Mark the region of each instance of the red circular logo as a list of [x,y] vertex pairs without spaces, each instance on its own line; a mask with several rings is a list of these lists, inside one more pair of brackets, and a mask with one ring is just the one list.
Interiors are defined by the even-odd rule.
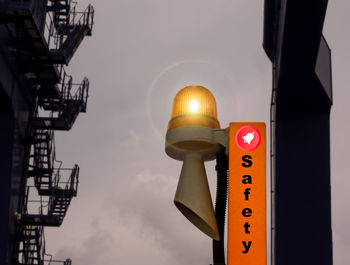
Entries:
[[261,142],[261,135],[258,129],[252,126],[248,125],[240,128],[237,132],[235,138],[236,143],[239,148],[244,151],[252,151],[259,147],[259,146]]

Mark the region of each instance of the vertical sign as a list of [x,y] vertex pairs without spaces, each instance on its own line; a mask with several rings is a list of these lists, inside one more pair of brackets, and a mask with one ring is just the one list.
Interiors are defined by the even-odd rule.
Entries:
[[231,123],[229,130],[229,180],[228,203],[228,228],[227,265],[266,265],[266,130],[265,123]]

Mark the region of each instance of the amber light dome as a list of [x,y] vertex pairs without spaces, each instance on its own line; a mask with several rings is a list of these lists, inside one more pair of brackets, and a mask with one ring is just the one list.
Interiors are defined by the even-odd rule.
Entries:
[[220,125],[217,119],[217,113],[216,102],[214,97],[210,91],[204,87],[200,86],[187,86],[178,92],[174,99],[171,118],[168,125],[168,131],[178,127],[187,126],[202,126],[212,128],[220,128]]

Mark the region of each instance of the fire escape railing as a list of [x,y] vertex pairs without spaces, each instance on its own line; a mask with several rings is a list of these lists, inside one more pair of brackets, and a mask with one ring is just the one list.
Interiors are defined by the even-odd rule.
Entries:
[[[35,185],[30,185],[26,187],[25,204],[24,210],[19,219],[19,222],[24,225],[56,226],[60,226],[68,210],[71,201],[77,194],[78,184],[79,168],[76,164],[73,169],[62,169],[55,175],[52,187],[44,190],[38,193],[37,186]],[[65,180],[61,180],[61,171],[71,172],[69,178]]]
[[[35,56],[28,59],[27,64],[31,65],[38,64],[26,73],[29,79],[37,79],[41,82],[49,83],[53,84],[58,82],[60,69],[63,64],[68,64],[85,36],[91,36],[94,20],[94,9],[92,5],[88,5],[86,9],[82,12],[76,10],[76,2],[66,1],[67,14],[65,12],[66,19],[58,21],[55,15],[62,8],[54,4],[45,6],[45,1],[25,0],[4,0],[0,2],[0,14],[1,16],[0,23],[16,22],[20,24],[26,33],[24,42],[28,43],[28,49],[32,50]],[[51,0],[49,2],[54,3],[59,1]]]
[[79,167],[77,164],[72,168],[62,168],[62,162],[56,159],[53,130],[34,130],[33,135],[30,164],[28,166],[28,176],[33,178],[33,186],[28,185],[26,190],[24,204],[24,210],[19,219],[20,223],[26,225],[33,225],[60,226],[66,214],[72,198],[77,196],[79,177]]
[[80,112],[86,112],[89,88],[89,82],[87,78],[83,79],[81,83],[73,83],[73,77],[67,74],[63,65],[67,65],[82,41],[87,36],[91,36],[94,22],[94,8],[90,5],[83,11],[77,11],[77,2],[70,0],[48,0],[44,1],[32,0],[0,0],[0,24],[13,23],[16,29],[13,36],[16,40],[15,48],[25,52],[26,56],[21,56],[16,59],[23,77],[23,82],[33,89],[35,98],[33,114],[30,121],[31,125],[31,138],[27,141],[30,146],[30,153],[27,171],[28,182],[21,199],[20,212],[16,213],[18,222],[17,233],[17,246],[13,258],[18,265],[72,265],[70,258],[63,261],[54,260],[45,250],[44,226],[61,226],[73,197],[77,196],[79,177],[79,166],[75,164],[74,168],[62,168],[62,162],[56,159],[54,136],[54,130],[70,130]]
[[76,4],[73,4],[66,16],[68,17],[60,21],[55,20],[55,11],[49,12],[47,16],[45,28],[45,37],[49,49],[49,53],[50,57],[55,63],[62,64],[68,64],[73,55],[78,47],[85,36],[91,36],[93,26],[94,16],[94,9],[92,5],[88,5],[85,11],[82,12],[76,11]]
[[61,86],[56,88],[54,95],[50,94],[39,97],[38,106],[42,107],[43,111],[37,110],[35,117],[33,117],[31,121],[33,126],[38,129],[67,130],[71,129],[77,117],[80,112],[86,112],[87,106],[89,83],[88,79],[84,78],[80,84],[74,83],[72,77],[69,75],[62,68],[61,81]]

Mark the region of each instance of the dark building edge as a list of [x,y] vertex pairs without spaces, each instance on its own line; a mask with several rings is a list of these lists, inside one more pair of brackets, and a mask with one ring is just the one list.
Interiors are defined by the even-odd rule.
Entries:
[[331,195],[330,184],[330,149],[329,120],[332,101],[331,60],[330,50],[322,34],[322,30],[328,1],[319,1],[265,0],[263,48],[273,65],[273,90],[271,104],[271,170],[272,232],[271,236],[272,244],[272,264],[277,265],[313,264],[328,265],[332,264]]

